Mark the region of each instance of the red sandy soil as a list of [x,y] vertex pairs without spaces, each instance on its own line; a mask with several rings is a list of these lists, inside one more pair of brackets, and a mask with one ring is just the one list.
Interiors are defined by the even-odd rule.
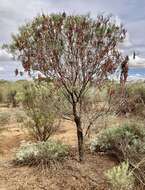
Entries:
[[19,125],[15,123],[7,126],[7,130],[5,130],[1,133],[0,142],[0,148],[3,152],[0,156],[0,190],[107,190],[108,188],[104,178],[104,171],[114,166],[115,162],[107,157],[107,156],[95,154],[93,155],[86,149],[85,160],[81,164],[77,160],[76,140],[75,129],[73,123],[66,121],[63,125],[59,130],[54,136],[55,139],[58,139],[71,146],[71,156],[62,164],[49,168],[45,171],[37,168],[31,167],[26,167],[15,166],[12,162],[16,150],[19,146],[22,140],[27,140],[26,135],[21,129],[20,131]]

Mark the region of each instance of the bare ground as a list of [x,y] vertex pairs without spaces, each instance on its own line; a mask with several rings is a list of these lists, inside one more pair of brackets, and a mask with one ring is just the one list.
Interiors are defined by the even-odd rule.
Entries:
[[2,153],[0,156],[0,190],[108,190],[107,185],[104,178],[104,171],[112,167],[115,163],[114,161],[103,155],[103,156],[96,154],[92,155],[87,149],[85,156],[85,161],[81,163],[77,162],[77,157],[75,129],[72,122],[65,122],[63,126],[62,126],[54,137],[56,139],[58,139],[70,145],[71,149],[71,154],[67,160],[62,164],[57,165],[47,169],[47,171],[41,170],[39,168],[29,167],[21,167],[15,166],[12,162],[16,150],[19,146],[22,140],[27,140],[27,136],[19,127],[16,123],[6,126],[7,130],[5,130],[1,133],[0,142],[0,149],[4,151]]

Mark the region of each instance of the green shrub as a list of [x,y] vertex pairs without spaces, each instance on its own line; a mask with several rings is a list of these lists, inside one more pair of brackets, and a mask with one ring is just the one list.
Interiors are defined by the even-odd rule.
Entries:
[[26,84],[30,83],[30,81],[17,81],[13,82],[0,80],[0,103],[6,104],[7,106],[11,106],[10,105],[14,107],[19,105],[20,102],[21,104],[21,96],[23,92],[23,86]]
[[29,85],[25,86],[23,103],[24,109],[26,113],[29,118],[30,119],[25,122],[25,125],[29,131],[30,133],[36,140],[41,141],[46,141],[58,128],[60,124],[61,118],[61,106],[60,102],[61,98],[57,95],[57,92],[52,83],[47,84],[49,83],[44,82],[38,83],[34,82],[36,83],[32,83]]
[[102,152],[103,152],[115,157],[120,162],[129,160],[128,161],[130,165],[130,166],[134,168],[136,179],[139,183],[144,185],[145,183],[145,134],[145,130],[144,126],[140,125],[138,125],[134,123],[135,124],[126,124],[122,126],[117,127],[113,127],[102,130],[101,132],[97,134],[96,138],[94,138],[91,142],[91,151]]
[[22,103],[24,99],[24,91],[22,90],[20,91],[18,91],[15,97],[15,99],[18,105],[22,104]]
[[140,82],[141,83],[135,83],[127,86],[127,88],[126,92],[128,97],[134,97],[136,100],[136,102],[142,102],[142,100],[145,104],[145,84]]
[[6,112],[0,112],[0,126],[2,126],[8,124],[10,120],[10,113]]
[[145,83],[139,82],[140,83],[127,84],[125,91],[125,96],[122,100],[122,96],[120,96],[121,90],[121,88],[116,88],[115,91],[114,97],[112,99],[112,106],[113,104],[115,108],[116,106],[116,112],[119,114],[124,114],[129,113],[136,116],[143,117],[145,116],[145,111],[144,113],[145,105]]
[[112,149],[116,147],[114,146],[122,146],[122,144],[124,144],[128,146],[128,148],[132,146],[137,146],[137,144],[145,140],[145,131],[144,127],[134,124],[130,123],[132,124],[124,124],[123,126],[113,127],[107,128],[102,130],[97,134],[96,138],[93,139],[91,143],[91,150],[94,151],[98,151],[96,150],[103,151],[109,151],[114,150]]
[[64,160],[64,159],[68,154],[68,146],[65,145],[59,142],[55,142],[55,141],[50,140],[45,142],[30,143],[22,144],[18,150],[16,154],[15,162],[18,164],[29,165],[38,165],[41,163],[48,165],[49,165],[53,162],[60,161]]
[[135,178],[134,180],[133,172],[129,170],[129,164],[128,162],[125,162],[121,163],[121,165],[114,167],[106,172],[105,171],[105,175],[107,179],[107,181],[108,181],[111,188],[111,190],[134,190],[134,184]]

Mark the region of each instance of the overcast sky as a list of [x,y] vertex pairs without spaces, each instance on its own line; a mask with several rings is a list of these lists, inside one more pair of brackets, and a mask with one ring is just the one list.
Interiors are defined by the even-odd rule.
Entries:
[[55,12],[60,12],[64,11],[75,14],[76,13],[90,13],[94,18],[99,12],[111,13],[120,19],[127,29],[129,34],[127,41],[127,45],[126,49],[131,51],[134,50],[138,51],[140,54],[145,56],[145,0],[0,0],[0,45],[4,42],[9,42],[11,38],[11,33],[15,33],[20,25],[27,21],[31,19],[39,13],[44,12],[50,13]]
[[[30,20],[38,14],[43,12],[48,13],[61,12],[65,11],[68,13],[75,14],[79,13],[80,14],[90,13],[93,18],[99,13],[111,13],[121,22],[122,22],[128,31],[128,33],[125,45],[125,52],[131,54],[135,50],[140,57],[145,57],[145,0],[0,0],[0,46],[4,43],[8,43],[11,39],[11,34],[16,32],[19,26]],[[0,60],[4,60],[7,59],[5,52],[0,52]]]

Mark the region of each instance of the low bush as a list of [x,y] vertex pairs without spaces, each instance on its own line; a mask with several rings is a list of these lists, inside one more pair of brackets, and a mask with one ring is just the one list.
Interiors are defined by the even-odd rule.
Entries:
[[111,190],[134,190],[134,184],[135,180],[133,174],[132,170],[131,172],[129,168],[129,164],[128,162],[124,162],[122,163],[118,166],[116,166],[106,172],[105,171],[105,175],[109,184],[111,188]]
[[144,117],[145,115],[144,108],[145,110],[145,83],[139,82],[141,83],[137,83],[127,84],[125,91],[125,96],[123,99],[121,95],[120,97],[121,91],[121,89],[119,87],[115,89],[115,94],[114,94],[112,99],[112,103],[116,108],[116,112],[119,114],[125,114],[127,113],[141,117]]
[[18,81],[8,81],[0,80],[0,103],[7,105],[5,106],[10,106],[14,107],[19,106],[19,103],[20,105],[22,100],[21,96],[23,96],[23,86],[31,82],[29,81],[22,80]]
[[145,133],[145,129],[143,126],[134,124],[125,124],[125,125],[117,127],[113,127],[102,130],[101,132],[97,134],[96,138],[93,139],[91,143],[91,147],[90,147],[92,151],[101,152],[103,152],[115,157],[119,162],[126,161],[128,160],[130,166],[134,168],[135,175],[138,177],[136,178],[140,183],[145,184]]
[[115,150],[115,146],[126,146],[126,144],[128,148],[135,145],[135,146],[144,140],[145,136],[145,129],[141,126],[134,124],[124,124],[123,126],[113,127],[108,128],[101,130],[93,140],[92,139],[91,145],[91,149],[92,151],[96,151],[96,150],[108,152],[113,151],[114,148]]
[[16,164],[29,165],[37,165],[41,164],[49,166],[50,164],[55,162],[58,161],[62,161],[68,154],[68,147],[65,145],[59,142],[55,142],[55,141],[50,140],[45,142],[30,143],[22,144],[18,150],[17,151],[15,160],[14,160]]

